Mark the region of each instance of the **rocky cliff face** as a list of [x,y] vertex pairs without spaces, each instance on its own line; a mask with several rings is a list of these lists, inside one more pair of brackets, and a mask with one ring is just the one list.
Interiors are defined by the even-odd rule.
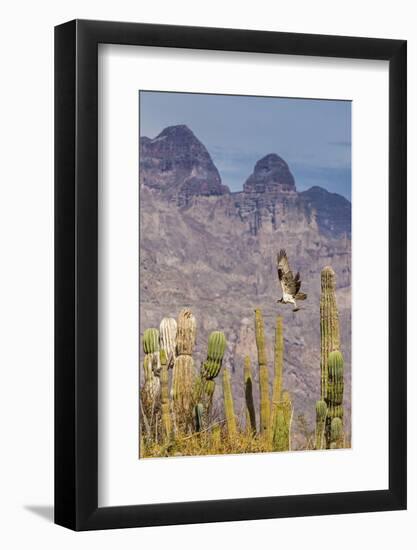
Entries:
[[[347,426],[349,430],[350,392],[350,284],[351,280],[350,247],[350,202],[320,189],[298,194],[289,166],[277,155],[269,155],[260,160],[240,193],[229,193],[223,185],[206,149],[202,150],[191,138],[178,145],[149,145],[145,138],[145,156],[141,157],[140,228],[140,329],[158,325],[163,316],[177,316],[181,307],[190,306],[197,317],[198,331],[195,359],[198,367],[205,357],[208,335],[213,330],[223,330],[229,342],[224,364],[232,369],[232,380],[237,412],[244,419],[243,360],[248,353],[255,367],[257,359],[254,330],[254,309],[259,306],[264,314],[272,383],[273,361],[273,336],[276,315],[282,315],[284,319],[285,349],[284,386],[293,394],[295,405],[295,446],[304,444],[301,427],[297,432],[297,415],[304,414],[310,431],[314,429],[314,406],[320,390],[320,322],[319,318],[320,272],[325,265],[331,265],[337,274],[337,297],[341,323],[342,345],[346,363],[346,390]],[[276,253],[281,248],[286,248],[292,267],[301,272],[302,288],[309,295],[299,312],[293,313],[291,308],[275,303],[280,296],[276,272]],[[183,193],[189,184],[191,164],[198,174],[212,174],[211,191],[206,187],[207,177],[200,177],[189,195]],[[163,175],[164,149],[171,160],[169,176]],[[195,146],[202,162],[200,166],[191,152]],[[255,402],[258,398],[257,372],[255,368]],[[182,152],[176,160],[174,150]]]

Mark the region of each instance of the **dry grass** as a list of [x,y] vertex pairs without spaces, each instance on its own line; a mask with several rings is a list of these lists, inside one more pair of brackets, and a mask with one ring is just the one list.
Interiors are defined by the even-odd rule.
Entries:
[[183,456],[195,456],[252,453],[267,452],[271,451],[270,443],[260,436],[253,436],[244,432],[238,431],[230,438],[226,428],[221,424],[217,424],[217,427],[211,428],[203,432],[189,434],[179,433],[175,438],[165,443],[156,443],[152,440],[148,441],[142,438],[140,458]]

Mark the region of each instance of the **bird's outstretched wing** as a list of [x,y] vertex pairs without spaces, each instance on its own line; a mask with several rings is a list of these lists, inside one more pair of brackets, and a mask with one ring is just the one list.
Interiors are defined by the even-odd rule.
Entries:
[[277,266],[278,278],[281,285],[283,294],[287,294],[294,297],[298,292],[301,286],[300,274],[297,271],[295,278],[289,266],[288,258],[284,249],[281,249],[277,257]]

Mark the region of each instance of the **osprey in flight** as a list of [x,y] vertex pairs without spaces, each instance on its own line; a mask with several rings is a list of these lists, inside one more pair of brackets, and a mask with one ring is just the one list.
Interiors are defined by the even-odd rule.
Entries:
[[306,293],[300,292],[301,283],[299,271],[294,277],[292,270],[291,272],[285,250],[281,249],[277,257],[277,266],[278,278],[282,288],[282,298],[277,301],[279,303],[283,303],[285,304],[290,303],[294,305],[294,312],[299,310],[296,303],[296,300],[305,300],[307,297]]

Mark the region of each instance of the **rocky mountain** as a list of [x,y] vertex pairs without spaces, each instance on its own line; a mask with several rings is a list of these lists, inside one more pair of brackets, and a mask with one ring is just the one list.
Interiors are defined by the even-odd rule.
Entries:
[[[232,193],[224,186],[207,150],[187,127],[166,128],[156,139],[140,138],[140,330],[158,325],[163,316],[177,316],[182,307],[191,307],[197,319],[198,335],[195,356],[197,367],[205,357],[208,335],[213,330],[224,330],[229,344],[224,363],[232,372],[232,381],[237,413],[244,419],[243,360],[245,355],[251,356],[255,380],[255,402],[258,398],[254,320],[254,308],[259,307],[263,311],[268,342],[269,361],[272,383],[273,361],[273,338],[276,315],[284,317],[285,350],[284,386],[294,395],[294,447],[305,445],[303,421],[297,417],[302,414],[310,431],[314,430],[314,407],[320,391],[320,321],[319,317],[320,271],[326,265],[331,265],[337,274],[337,297],[340,317],[342,348],[346,363],[346,429],[350,427],[350,354],[351,270],[350,203],[343,198],[318,187],[299,193],[287,163],[276,154],[269,154],[258,161],[240,193]],[[309,295],[299,312],[293,313],[291,307],[275,303],[280,296],[276,272],[276,253],[281,248],[286,248],[292,267],[301,272],[302,288]],[[216,392],[218,399],[222,390],[219,383]]]
[[324,189],[318,186],[314,186],[308,190],[300,193],[300,195],[307,203],[310,209],[315,212],[317,222],[321,232],[331,237],[335,235],[351,234],[351,204],[347,199],[340,195],[335,193],[331,193]]
[[230,193],[228,187],[222,185],[220,175],[204,145],[200,142],[189,128],[183,124],[166,128],[155,138],[140,137],[140,183],[164,194],[165,198],[175,198],[180,205],[187,204],[190,198],[195,195],[211,196],[221,195]]

